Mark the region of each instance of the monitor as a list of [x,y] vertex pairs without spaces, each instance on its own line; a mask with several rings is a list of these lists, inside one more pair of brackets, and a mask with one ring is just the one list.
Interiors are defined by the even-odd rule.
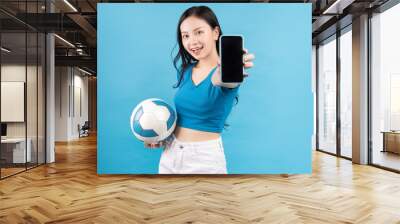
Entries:
[[7,136],[7,124],[5,123],[1,123],[1,136]]

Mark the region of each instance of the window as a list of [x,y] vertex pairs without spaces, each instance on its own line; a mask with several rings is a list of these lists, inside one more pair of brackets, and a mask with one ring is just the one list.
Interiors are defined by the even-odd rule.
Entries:
[[333,36],[324,43],[320,44],[318,48],[318,118],[318,149],[321,150],[332,153],[336,153],[336,39],[335,41],[336,36]]
[[340,123],[340,144],[341,142],[340,150],[340,154],[345,157],[352,158],[352,38],[351,25],[347,29],[343,30],[340,39]]
[[400,3],[382,13],[373,15],[371,22],[372,55],[371,89],[371,117],[372,123],[371,127],[372,141],[372,153],[371,155],[373,164],[393,169],[400,170],[400,132],[395,132],[400,130],[400,65],[399,61],[400,55],[400,34],[398,31],[398,24],[400,20]]

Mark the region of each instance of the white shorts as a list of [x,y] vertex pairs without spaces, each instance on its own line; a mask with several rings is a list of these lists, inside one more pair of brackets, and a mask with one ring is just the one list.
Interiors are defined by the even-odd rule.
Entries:
[[173,136],[173,139],[166,146],[161,155],[159,166],[159,174],[227,174],[226,163],[222,141],[221,137],[217,139],[198,142],[184,142],[180,141]]

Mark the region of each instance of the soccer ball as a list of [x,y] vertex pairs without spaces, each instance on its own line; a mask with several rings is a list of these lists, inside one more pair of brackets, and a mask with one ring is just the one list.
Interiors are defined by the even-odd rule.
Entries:
[[155,98],[151,98],[143,101],[138,104],[133,111],[131,115],[130,122],[131,130],[135,137],[142,141],[146,143],[154,143],[159,142],[165,139],[171,135],[175,128],[176,124],[177,117],[174,108],[169,105],[164,101],[160,99]]

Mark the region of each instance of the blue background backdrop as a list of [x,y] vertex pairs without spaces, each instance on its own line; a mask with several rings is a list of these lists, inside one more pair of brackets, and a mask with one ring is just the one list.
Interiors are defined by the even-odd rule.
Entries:
[[[239,92],[239,104],[234,107],[227,122],[231,126],[222,134],[229,173],[242,174],[302,173],[311,173],[311,141],[313,125],[313,99],[311,89],[311,4],[266,4],[260,3],[218,4],[202,4],[210,7],[217,15],[224,34],[243,34],[245,47],[256,56],[254,68],[248,70],[250,77],[245,80]],[[147,174],[158,173],[158,166],[161,150],[148,150],[131,133],[129,123],[130,115],[134,107],[142,100],[154,97],[163,99],[172,105],[175,91],[172,87],[176,81],[176,72],[173,67],[171,53],[176,41],[176,29],[179,18],[185,9],[197,4],[153,4],[145,3],[141,4],[98,4],[98,174]]]

